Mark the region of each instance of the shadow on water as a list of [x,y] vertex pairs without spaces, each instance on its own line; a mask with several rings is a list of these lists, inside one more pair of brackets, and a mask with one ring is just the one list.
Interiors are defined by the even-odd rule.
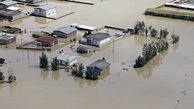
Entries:
[[44,81],[48,76],[48,72],[49,74],[48,70],[42,69],[40,71],[40,76]]
[[99,79],[94,81],[95,80],[87,80],[83,78],[75,77],[73,77],[74,82],[78,84],[80,88],[83,88],[85,86],[96,86],[97,84],[100,80],[104,80],[106,78],[110,75],[110,71],[108,69],[108,71],[104,73],[104,74],[99,76]]
[[154,69],[155,68],[160,66],[161,63],[162,65],[162,59],[168,54],[168,50],[162,53],[160,53],[156,56],[143,67],[142,68],[138,68],[134,69],[138,76],[142,77],[143,79],[147,79],[151,78],[152,74],[152,73]]
[[15,92],[15,88],[17,84],[15,83],[17,82],[13,82],[9,84],[9,88],[10,88],[9,92],[11,96],[13,96]]

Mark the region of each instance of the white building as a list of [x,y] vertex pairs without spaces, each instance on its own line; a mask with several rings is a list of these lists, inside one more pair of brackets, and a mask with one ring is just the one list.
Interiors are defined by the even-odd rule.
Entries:
[[60,65],[68,66],[72,66],[73,64],[77,63],[77,57],[75,56],[73,56],[62,54],[58,56],[57,55],[57,60],[58,60]]
[[56,15],[56,6],[51,4],[47,4],[45,5],[41,5],[38,7],[34,9],[34,14],[38,16],[49,17]]
[[110,35],[107,33],[98,33],[94,34],[90,34],[84,37],[80,42],[80,43],[85,44],[91,45],[99,47],[101,47],[109,43],[111,39],[110,40]]

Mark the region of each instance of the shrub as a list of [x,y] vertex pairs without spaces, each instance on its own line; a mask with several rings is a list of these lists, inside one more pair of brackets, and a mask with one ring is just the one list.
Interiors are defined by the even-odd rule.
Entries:
[[4,64],[5,63],[5,59],[4,58],[0,58],[0,64]]
[[17,81],[16,80],[16,76],[12,75],[11,74],[8,78],[8,81],[9,83]]
[[1,71],[0,74],[0,81],[5,79],[5,77]]

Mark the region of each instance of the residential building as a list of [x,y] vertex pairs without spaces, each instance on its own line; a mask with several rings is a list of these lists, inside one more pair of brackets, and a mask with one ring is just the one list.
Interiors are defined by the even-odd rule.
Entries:
[[0,37],[0,44],[5,45],[9,44],[16,41],[16,37],[14,36],[10,36],[6,34],[2,35]]
[[77,32],[77,29],[73,27],[65,26],[67,27],[58,28],[58,29],[53,31],[53,35],[55,35],[59,37],[65,38],[72,37],[76,36]]
[[47,36],[43,37],[41,37],[36,40],[37,41],[37,45],[45,46],[46,47],[50,47],[55,45],[58,44],[58,40],[55,38]]
[[35,8],[34,11],[34,15],[45,17],[51,17],[55,15],[56,15],[56,6],[51,4],[47,4],[43,5],[39,5],[41,6]]
[[87,66],[87,71],[91,71],[97,73],[99,75],[105,74],[104,73],[109,71],[110,65],[108,62],[107,63],[105,58],[102,59],[100,59],[91,64]]
[[7,10],[0,13],[0,18],[5,19],[11,21],[15,20],[21,17],[22,16],[22,12],[18,10]]
[[60,65],[68,66],[72,66],[72,65],[77,63],[77,57],[75,56],[68,55],[62,54],[58,56],[57,57],[57,58],[59,62]]
[[0,2],[0,10],[8,8],[10,6],[17,4],[17,2],[15,1],[8,0]]
[[85,44],[91,45],[99,47],[101,47],[109,43],[110,41],[110,35],[107,33],[95,33],[97,34],[92,34],[86,35],[81,41],[80,39],[80,43]]

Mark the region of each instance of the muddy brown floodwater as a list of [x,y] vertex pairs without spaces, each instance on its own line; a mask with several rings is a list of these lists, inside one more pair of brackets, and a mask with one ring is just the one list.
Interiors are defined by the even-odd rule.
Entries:
[[[156,17],[144,16],[143,13],[147,8],[159,6],[171,0],[91,0],[96,4],[92,6],[80,4],[70,3],[59,1],[49,0],[49,2],[64,8],[58,8],[75,12],[74,14],[65,17],[54,21],[42,18],[31,17],[27,17],[23,19],[12,22],[8,25],[19,27],[23,29],[27,29],[27,34],[17,35],[17,40],[16,44],[12,44],[5,48],[5,46],[0,46],[0,57],[4,57],[7,63],[0,68],[7,76],[10,73],[14,73],[17,77],[16,83],[10,84],[0,84],[0,105],[1,109],[92,109],[174,109],[193,109],[194,93],[194,30],[194,22],[178,20]],[[39,69],[39,57],[41,52],[37,51],[21,50],[16,50],[15,45],[25,41],[31,41],[30,32],[28,31],[34,31],[41,30],[50,32],[54,29],[75,23],[99,27],[106,25],[117,26],[123,28],[132,27],[137,20],[144,20],[148,25],[152,25],[158,29],[163,28],[167,28],[172,33],[174,32],[180,35],[181,41],[175,45],[170,45],[169,50],[155,57],[144,67],[140,69],[133,69],[132,65],[139,54],[141,54],[142,45],[146,42],[153,40],[153,39],[137,36],[129,36],[114,43],[114,51],[113,48],[113,44],[111,44],[90,56],[84,56],[78,55],[75,51],[70,49],[69,45],[64,47],[63,48],[66,54],[77,55],[79,61],[87,65],[104,56],[111,64],[110,73],[106,75],[97,81],[90,81],[72,77],[71,74],[63,69],[57,72],[47,71]],[[47,52],[49,61],[58,54],[58,50],[53,52]],[[63,12],[63,10],[58,10],[59,12]]]

